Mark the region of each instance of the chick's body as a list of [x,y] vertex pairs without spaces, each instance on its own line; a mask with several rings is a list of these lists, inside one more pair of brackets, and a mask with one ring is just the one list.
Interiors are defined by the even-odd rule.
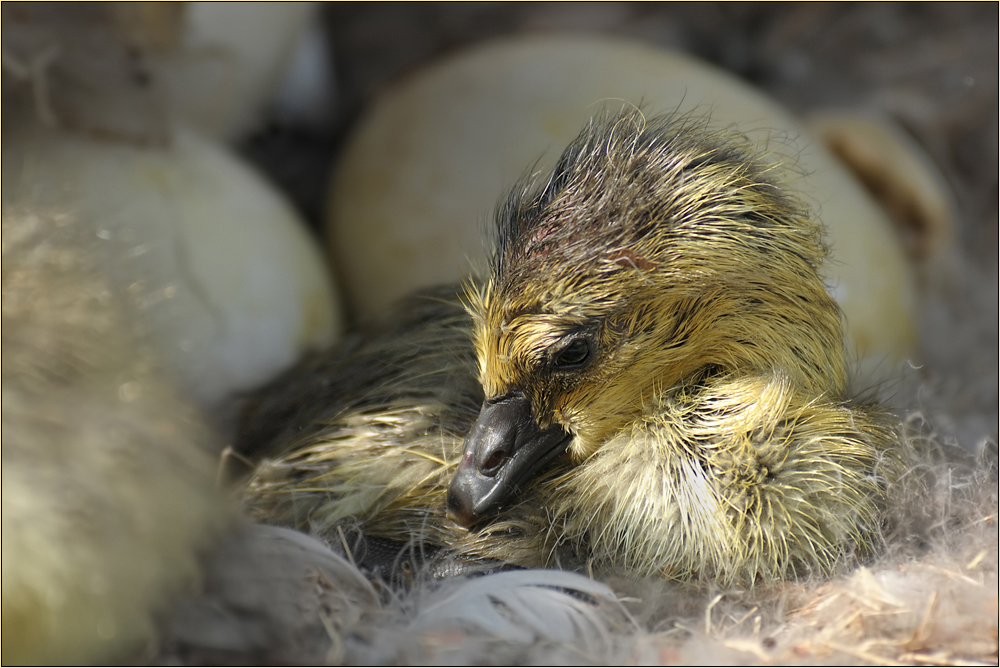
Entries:
[[2,662],[9,665],[133,663],[150,654],[163,612],[191,589],[201,570],[200,559],[230,522],[230,513],[215,484],[217,438],[158,364],[143,333],[142,309],[125,292],[116,290],[105,268],[120,250],[95,234],[98,221],[33,204],[4,200],[2,215],[2,412]]
[[458,554],[527,566],[587,564],[612,571],[741,583],[822,572],[877,548],[884,480],[891,475],[893,435],[878,408],[848,401],[840,314],[817,271],[825,256],[821,226],[780,189],[781,168],[755,156],[747,142],[691,118],[646,119],[637,111],[594,120],[566,150],[545,184],[516,186],[497,217],[497,241],[488,277],[472,281],[463,298],[446,292],[418,300],[376,335],[365,337],[289,377],[260,400],[246,427],[246,448],[271,455],[250,486],[249,503],[262,518],[324,532],[353,517],[373,536],[447,546]]

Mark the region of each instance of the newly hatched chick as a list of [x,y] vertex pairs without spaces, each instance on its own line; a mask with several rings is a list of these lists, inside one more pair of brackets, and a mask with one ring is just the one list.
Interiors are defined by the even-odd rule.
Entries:
[[584,567],[677,579],[708,578],[732,585],[825,572],[873,553],[879,545],[885,485],[892,476],[894,432],[880,409],[848,398],[841,315],[817,271],[825,256],[821,224],[781,189],[782,170],[737,135],[711,130],[705,121],[686,117],[649,120],[636,110],[594,120],[566,150],[550,177],[537,188],[529,181],[516,186],[498,214],[496,244],[488,277],[469,283],[464,313],[454,290],[420,298],[394,315],[395,321],[290,375],[260,399],[244,427],[244,450],[269,456],[248,488],[248,503],[258,517],[333,537],[343,523],[359,521],[368,536],[445,547],[459,556],[530,566]]
[[156,637],[157,616],[197,579],[200,557],[227,524],[229,512],[215,487],[217,440],[143,347],[128,300],[114,289],[105,269],[109,255],[88,219],[4,202],[2,219],[2,504],[2,661],[6,664],[56,664],[130,662],[149,655]]

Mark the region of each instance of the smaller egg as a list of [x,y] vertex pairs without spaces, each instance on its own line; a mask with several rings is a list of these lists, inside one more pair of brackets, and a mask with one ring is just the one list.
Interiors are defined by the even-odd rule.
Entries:
[[6,141],[3,149],[4,205],[44,206],[92,226],[95,242],[103,245],[113,280],[128,291],[147,315],[162,360],[175,371],[182,386],[206,406],[262,384],[295,362],[306,350],[330,345],[340,330],[339,302],[322,253],[290,204],[258,174],[223,147],[190,130],[177,129],[167,146],[142,146],[43,130],[22,132]]

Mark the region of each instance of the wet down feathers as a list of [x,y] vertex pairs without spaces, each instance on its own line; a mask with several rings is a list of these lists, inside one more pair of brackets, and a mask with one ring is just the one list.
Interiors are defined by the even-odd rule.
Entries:
[[496,561],[523,567],[562,567],[681,580],[706,579],[734,585],[833,572],[879,551],[885,490],[895,471],[893,423],[878,406],[848,397],[842,317],[818,273],[826,255],[822,225],[782,187],[782,167],[757,154],[747,139],[693,117],[648,118],[634,109],[593,119],[567,148],[546,180],[525,179],[499,207],[490,270],[464,287],[420,293],[334,351],[308,361],[260,395],[244,424],[242,450],[263,460],[248,487],[246,504],[258,519],[304,529],[333,540],[349,525],[374,538],[426,546],[465,561]]

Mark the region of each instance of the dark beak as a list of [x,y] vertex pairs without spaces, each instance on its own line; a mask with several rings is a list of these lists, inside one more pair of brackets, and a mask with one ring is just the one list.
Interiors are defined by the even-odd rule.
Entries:
[[538,426],[529,401],[521,392],[516,391],[499,398],[484,401],[479,417],[465,440],[463,458],[449,488],[447,498],[449,513],[457,523],[467,528],[494,514],[515,495],[521,485],[529,480],[547,464],[565,451],[571,437],[559,424],[542,431]]

